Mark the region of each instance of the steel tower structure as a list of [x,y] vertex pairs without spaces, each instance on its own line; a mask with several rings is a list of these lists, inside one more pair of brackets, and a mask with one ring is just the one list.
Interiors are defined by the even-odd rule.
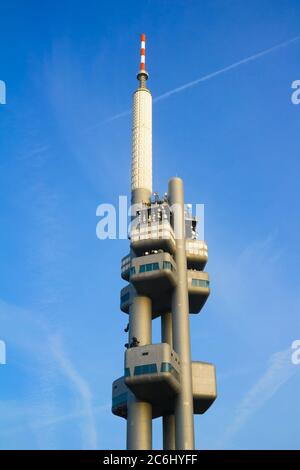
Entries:
[[[194,450],[194,414],[203,414],[216,399],[216,385],[215,366],[209,363],[191,360],[189,315],[200,312],[210,293],[209,276],[204,270],[208,257],[207,244],[198,239],[196,229],[197,219],[185,209],[183,183],[177,176],[169,181],[167,193],[161,199],[155,192],[152,196],[152,97],[147,85],[148,74],[145,68],[145,34],[141,38],[141,60],[138,75],[139,86],[133,96],[132,155],[131,166],[131,200],[133,211],[130,233],[130,253],[121,260],[121,277],[129,283],[121,290],[121,310],[129,315],[129,323],[125,330],[128,334],[125,354],[124,375],[113,382],[112,395],[112,413],[127,419],[127,449],[146,450],[152,449],[152,419],[162,416],[163,428],[163,449]],[[152,345],[152,320],[161,317],[161,343]]]

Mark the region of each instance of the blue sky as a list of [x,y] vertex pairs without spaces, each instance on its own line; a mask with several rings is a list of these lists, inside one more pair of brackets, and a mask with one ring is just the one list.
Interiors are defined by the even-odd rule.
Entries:
[[[30,0],[25,3],[12,1],[1,4],[0,59],[0,79],[7,83],[7,105],[0,105],[0,180],[1,202],[0,339],[7,343],[7,365],[0,365],[0,449],[54,449],[125,448],[125,422],[110,413],[111,382],[122,374],[125,315],[119,311],[120,259],[128,250],[127,240],[100,241],[96,237],[96,207],[103,202],[116,203],[119,195],[129,193],[130,149],[130,115],[110,120],[130,108],[138,62],[140,32],[147,33],[147,65],[150,75],[149,85],[154,98],[300,35],[300,5],[298,0],[281,1],[273,0],[132,1],[40,2]],[[164,193],[169,177],[179,174],[185,181],[187,201],[205,204],[205,236],[209,246],[209,271],[213,293],[200,315],[191,318],[193,359],[215,362],[217,369],[219,398],[205,416],[195,418],[197,449],[299,448],[300,392],[300,366],[291,365],[291,343],[300,338],[299,245],[300,216],[299,205],[300,106],[291,104],[291,83],[300,78],[299,58],[300,40],[295,41],[155,102],[153,110],[153,157],[154,189]],[[154,422],[154,448],[161,448],[160,420]],[[156,320],[154,338],[159,339],[159,326]]]

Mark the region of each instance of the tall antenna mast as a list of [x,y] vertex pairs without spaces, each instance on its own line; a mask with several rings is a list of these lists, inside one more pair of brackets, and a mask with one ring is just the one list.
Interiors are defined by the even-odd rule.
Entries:
[[136,78],[139,80],[139,88],[134,92],[133,100],[132,144],[131,177],[131,199],[133,204],[150,202],[152,191],[152,97],[150,92],[145,85],[149,75],[145,69],[145,60],[146,38],[145,34],[141,34],[140,61],[140,68]]
[[146,81],[148,78],[148,74],[145,68],[146,58],[145,51],[146,53],[146,36],[143,32],[143,34],[141,34],[141,40],[140,59],[140,69],[137,75],[137,77],[140,82],[140,88],[146,88]]

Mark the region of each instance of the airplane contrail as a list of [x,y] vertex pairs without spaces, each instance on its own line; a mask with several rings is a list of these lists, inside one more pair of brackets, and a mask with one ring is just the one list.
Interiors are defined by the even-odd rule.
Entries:
[[162,94],[153,99],[153,102],[157,102],[165,99],[174,94],[179,93],[185,90],[202,82],[204,82],[210,79],[227,72],[244,64],[248,63],[279,49],[285,47],[294,42],[300,39],[300,35],[291,39],[276,45],[272,47],[243,59],[228,66],[206,75],[187,83],[183,85],[173,89]]
[[[295,36],[297,37],[292,38],[253,55],[232,64],[223,68],[194,80],[175,88],[168,91],[152,99],[154,104],[158,102],[168,98],[173,95],[181,92],[200,83],[202,83],[227,72],[236,68],[240,66],[256,60],[279,49],[283,48],[299,40],[300,36]],[[101,123],[107,123],[128,115],[131,114],[131,109],[130,109],[112,116]],[[98,124],[89,130],[99,126]]]

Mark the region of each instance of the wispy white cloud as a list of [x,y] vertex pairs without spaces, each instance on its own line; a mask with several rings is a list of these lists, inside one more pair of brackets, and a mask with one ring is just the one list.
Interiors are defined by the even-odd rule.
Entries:
[[274,353],[268,362],[267,369],[246,394],[235,410],[235,416],[230,424],[225,431],[219,447],[224,448],[236,433],[246,424],[247,420],[259,410],[267,402],[273,397],[280,388],[283,385],[294,375],[300,371],[300,368],[292,364],[291,359],[291,349],[289,346],[287,349]]
[[[8,352],[8,364],[4,367],[10,367],[9,358],[11,349],[23,351],[24,359],[21,366],[26,368],[32,362],[25,360],[26,354],[34,358],[35,377],[38,376],[39,384],[39,393],[37,397],[34,393],[34,388],[29,391],[32,395],[30,401],[24,399],[24,407],[14,402],[0,401],[0,409],[6,409],[5,420],[0,431],[1,435],[17,433],[27,428],[33,431],[42,427],[59,425],[61,423],[70,419],[80,419],[83,424],[82,428],[82,448],[87,449],[96,449],[98,444],[97,429],[95,421],[95,414],[108,409],[108,405],[94,407],[92,391],[87,381],[78,370],[73,362],[66,353],[61,335],[56,334],[39,314],[34,315],[29,311],[0,300],[0,317],[1,333],[7,342]],[[61,413],[61,408],[57,408],[55,396],[55,385],[61,382],[57,379],[60,375],[65,378],[75,399],[80,404],[74,412],[69,406],[70,411]],[[45,439],[38,433],[39,448],[55,447],[55,443],[50,435]]]
[[[217,377],[219,398],[211,415],[223,433],[217,437],[214,432],[208,440],[208,448],[222,448],[237,447],[241,429],[246,430],[248,421],[259,427],[262,419],[260,411],[278,392],[284,399],[288,398],[292,405],[296,406],[296,396],[287,387],[283,387],[300,369],[291,364],[291,348],[282,349],[282,344],[288,345],[299,322],[299,293],[284,274],[283,261],[289,248],[280,235],[280,227],[274,226],[262,237],[260,229],[248,233],[248,243],[241,248],[239,235],[232,233],[231,244],[226,244],[222,238],[215,238],[215,246],[210,261],[210,274],[213,279],[214,295],[212,299],[213,305],[213,315],[218,317],[214,324],[220,323],[227,329],[221,333],[227,335],[228,350],[225,356],[221,352],[216,353]],[[272,433],[268,433],[261,446],[272,446]],[[249,442],[251,449],[258,445],[253,435]],[[221,404],[227,399],[225,415]],[[261,366],[263,357],[269,358],[266,364]],[[217,233],[217,228],[211,227],[211,233]],[[282,316],[283,311],[289,314]],[[278,352],[271,354],[276,348]]]
[[[0,431],[0,437],[14,435],[20,433],[24,433],[24,422],[30,422],[30,430],[40,430],[49,427],[54,427],[69,421],[88,418],[85,407],[76,411],[58,414],[58,412],[47,417],[40,415],[38,407],[34,404],[33,406],[28,403],[25,406],[16,401],[0,401],[0,410],[3,427]],[[93,406],[92,410],[95,417],[96,416],[103,413],[110,412],[111,403],[106,403],[108,404]]]
[[84,411],[85,427],[85,436],[84,449],[97,450],[97,432],[94,415],[92,393],[88,383],[81,375],[67,356],[64,350],[60,335],[55,335],[50,338],[51,351],[64,375],[68,378],[81,398]]
[[[94,406],[90,407],[84,406],[82,410],[68,413],[55,416],[48,420],[43,420],[37,421],[33,426],[38,429],[49,426],[57,425],[57,424],[69,421],[80,418],[84,418],[89,420],[92,412],[93,424],[95,424],[95,416],[104,412],[110,412],[111,404],[110,402],[104,405]],[[95,435],[92,433],[88,432],[87,434]]]

